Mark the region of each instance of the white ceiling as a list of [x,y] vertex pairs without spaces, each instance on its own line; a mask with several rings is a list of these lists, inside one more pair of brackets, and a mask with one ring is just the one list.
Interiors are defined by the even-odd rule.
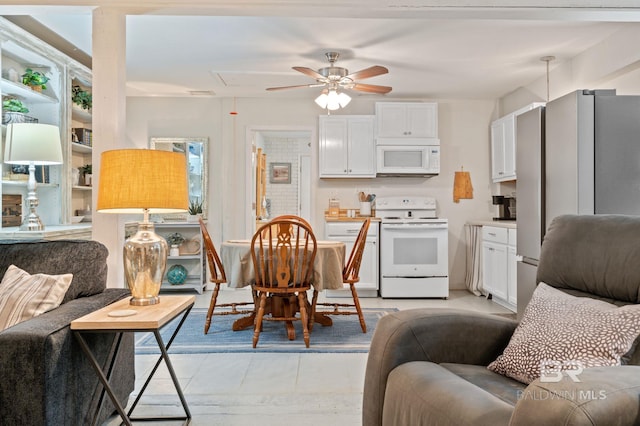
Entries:
[[[539,58],[549,54],[557,57],[551,68],[567,61],[628,25],[638,25],[640,11],[634,8],[611,10],[602,9],[514,8],[471,7],[433,11],[427,14],[418,9],[388,12],[362,10],[359,18],[345,18],[335,11],[335,5],[324,13],[315,8],[306,13],[298,8],[280,16],[245,16],[247,9],[235,16],[206,16],[170,15],[171,10],[163,10],[161,15],[130,15],[127,19],[127,68],[128,94],[146,96],[188,96],[190,91],[212,91],[220,97],[264,97],[301,96],[315,98],[321,89],[307,88],[266,93],[266,87],[314,83],[313,79],[291,69],[293,65],[317,69],[328,65],[323,53],[334,50],[342,54],[337,64],[352,72],[374,65],[386,66],[390,73],[361,81],[365,83],[392,86],[393,90],[385,98],[450,98],[495,99],[545,76],[545,65]],[[63,13],[50,8],[43,13],[32,12],[36,18],[90,54],[91,8],[66,9]],[[376,96],[352,91],[351,96]]]

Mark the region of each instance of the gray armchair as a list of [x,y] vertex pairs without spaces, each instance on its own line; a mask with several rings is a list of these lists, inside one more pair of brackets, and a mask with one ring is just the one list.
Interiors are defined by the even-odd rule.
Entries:
[[[508,344],[517,322],[502,317],[448,309],[413,309],[390,314],[380,320],[373,336],[366,371],[363,401],[363,426],[416,425],[631,425],[640,424],[640,354],[636,344],[628,355],[627,366],[587,368],[580,376],[581,382],[565,380],[554,383],[542,382],[538,379],[527,385],[490,371],[485,367],[497,358]],[[572,295],[599,299],[619,305],[640,303],[640,217],[614,215],[586,216],[567,215],[556,218],[550,226],[543,244],[537,279]]]

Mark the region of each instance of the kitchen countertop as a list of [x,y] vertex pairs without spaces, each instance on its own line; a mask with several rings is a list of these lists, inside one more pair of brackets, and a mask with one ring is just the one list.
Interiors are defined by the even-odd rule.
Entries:
[[517,229],[516,220],[502,220],[498,221],[488,220],[471,220],[466,223],[472,226],[490,226],[507,228],[512,229]]
[[370,218],[372,222],[379,222],[382,220],[381,219],[377,217],[361,216],[352,217],[342,216],[333,216],[325,215],[325,221],[328,222],[361,222],[368,218]]

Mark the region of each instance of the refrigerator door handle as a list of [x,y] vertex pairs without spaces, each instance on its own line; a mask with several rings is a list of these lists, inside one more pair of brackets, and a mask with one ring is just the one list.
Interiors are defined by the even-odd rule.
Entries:
[[536,259],[522,255],[517,254],[516,256],[519,256],[518,261],[531,265],[536,266],[538,266],[538,259]]

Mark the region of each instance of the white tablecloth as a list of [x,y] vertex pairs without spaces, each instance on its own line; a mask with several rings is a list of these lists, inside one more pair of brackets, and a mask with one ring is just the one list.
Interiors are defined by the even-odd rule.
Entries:
[[[313,285],[316,290],[333,289],[343,289],[342,272],[345,260],[345,243],[333,241],[317,241],[317,250],[313,268]],[[230,240],[222,243],[220,256],[224,267],[229,287],[238,288],[247,286],[254,282],[254,270],[250,252],[250,240]]]

